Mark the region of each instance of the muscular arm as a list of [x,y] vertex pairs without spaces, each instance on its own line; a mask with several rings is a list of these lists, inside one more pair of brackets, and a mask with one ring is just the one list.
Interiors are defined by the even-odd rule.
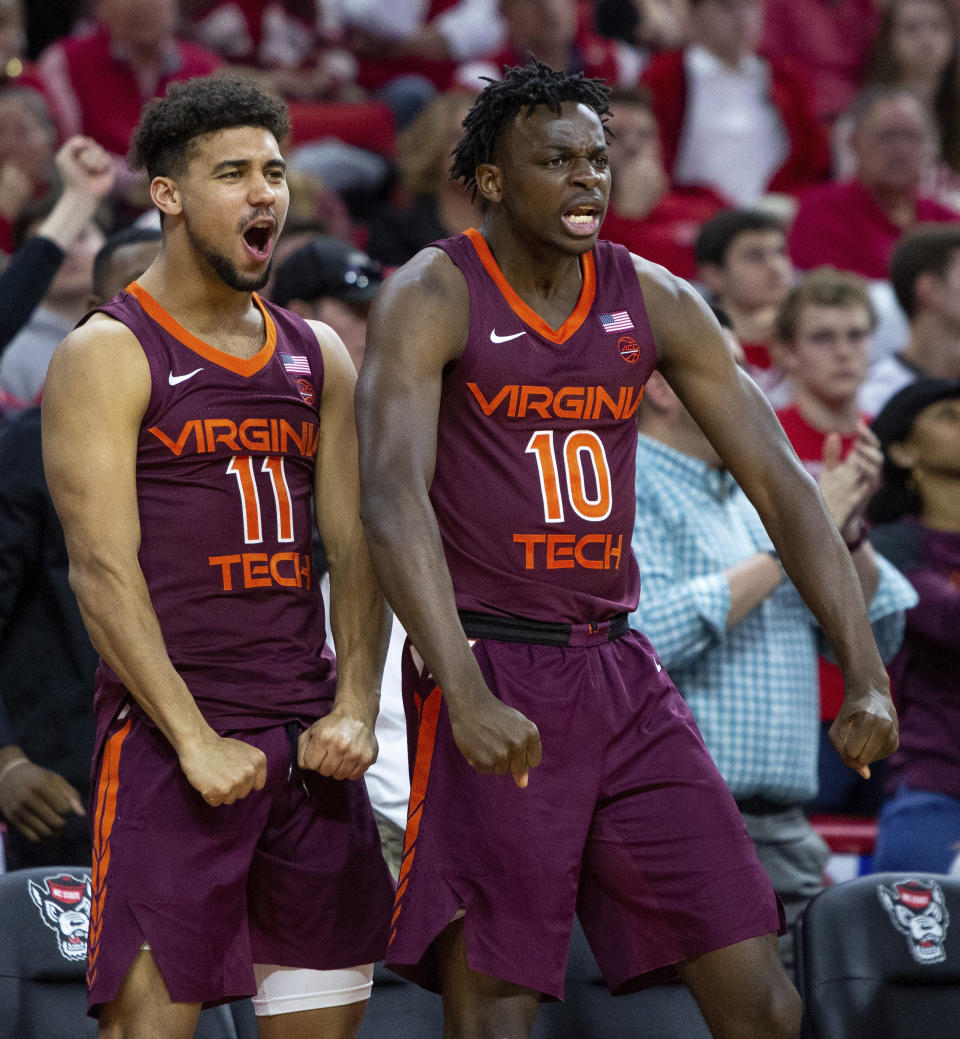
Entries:
[[361,512],[373,562],[389,602],[445,695],[456,741],[469,762],[481,772],[511,773],[525,786],[527,771],[541,760],[537,728],[520,714],[495,699],[485,685],[457,615],[452,583],[446,564],[439,529],[428,494],[433,477],[437,448],[437,427],[444,366],[460,357],[467,337],[469,302],[465,282],[450,260],[437,250],[425,250],[392,276],[383,287],[370,316],[365,357],[357,387],[356,404],[360,448]]
[[339,779],[356,779],[376,760],[377,750],[374,727],[378,711],[380,683],[389,635],[389,617],[368,553],[359,514],[359,489],[356,435],[353,408],[355,370],[344,345],[328,326],[312,323],[324,356],[324,378],[321,402],[321,433],[316,465],[314,501],[318,528],[327,554],[331,589],[331,627],[337,652],[338,685],[333,710],[303,734],[300,741],[300,764]]
[[638,258],[638,271],[658,349],[659,367],[757,509],[777,549],[782,565],[821,625],[842,668],[847,691],[845,703],[833,731],[833,739],[845,763],[867,775],[869,763],[892,752],[897,744],[897,724],[885,671],[870,626],[856,569],[813,481],[802,468],[773,413],[758,389],[736,366],[709,311],[691,287]]
[[134,336],[122,324],[99,315],[67,337],[51,361],[44,392],[43,413],[43,453],[48,485],[64,530],[70,561],[70,580],[93,645],[170,742],[190,783],[212,804],[229,803],[264,785],[266,764],[262,752],[242,742],[219,738],[204,720],[190,692],[171,663],[138,559],[140,531],[136,489],[136,451],[140,422],[149,400],[150,378],[147,362]]

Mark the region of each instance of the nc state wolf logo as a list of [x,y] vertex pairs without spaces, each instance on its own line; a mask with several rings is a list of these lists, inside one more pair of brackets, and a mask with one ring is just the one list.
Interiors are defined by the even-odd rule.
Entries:
[[92,898],[91,882],[89,877],[76,878],[66,873],[43,878],[42,885],[30,880],[28,884],[30,896],[40,911],[44,923],[55,932],[60,953],[68,961],[80,961],[86,958]]
[[906,936],[911,955],[919,964],[928,965],[946,960],[944,945],[946,932],[950,919],[943,892],[939,884],[930,878],[917,877],[895,883],[892,888],[880,883],[877,889],[878,896],[897,930]]

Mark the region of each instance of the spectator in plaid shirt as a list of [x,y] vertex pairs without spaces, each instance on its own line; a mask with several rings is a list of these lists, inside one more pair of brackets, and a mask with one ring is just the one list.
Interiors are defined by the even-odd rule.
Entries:
[[[658,372],[648,381],[640,411],[637,462],[637,514],[633,543],[643,582],[638,606],[630,621],[645,632],[698,721],[704,740],[739,805],[747,828],[792,925],[808,900],[821,889],[828,848],[806,819],[801,806],[816,794],[819,722],[818,657],[826,642],[813,617],[782,570],[755,508],[721,464],[719,456]],[[878,646],[885,660],[895,654],[903,635],[904,611],[917,601],[909,583],[864,540],[849,544],[864,592]],[[877,451],[865,447],[824,473],[819,484],[830,511],[841,530],[874,491],[882,462]],[[788,969],[793,963],[792,935],[781,938],[781,955]]]

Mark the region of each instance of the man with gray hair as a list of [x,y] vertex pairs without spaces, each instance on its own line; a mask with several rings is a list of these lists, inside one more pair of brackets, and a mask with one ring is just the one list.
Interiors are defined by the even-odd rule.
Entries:
[[850,111],[853,124],[851,143],[856,162],[853,180],[814,187],[802,196],[789,239],[791,257],[798,268],[805,270],[827,264],[877,280],[886,279],[892,251],[903,233],[921,222],[946,223],[960,220],[960,213],[919,194],[922,179],[936,157],[937,141],[932,118],[922,101],[905,86],[879,85],[861,92]]

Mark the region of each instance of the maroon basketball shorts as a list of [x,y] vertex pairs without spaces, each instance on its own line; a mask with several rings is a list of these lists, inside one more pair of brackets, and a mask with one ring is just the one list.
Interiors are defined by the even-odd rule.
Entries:
[[592,637],[586,625],[573,628],[575,647],[477,640],[473,650],[491,691],[538,725],[544,756],[523,790],[509,776],[481,776],[468,765],[454,743],[443,695],[429,674],[419,672],[408,644],[404,656],[404,695],[413,765],[409,817],[387,957],[390,968],[437,991],[440,983],[430,944],[462,909],[467,957],[471,969],[562,998],[565,965],[575,911],[611,990],[619,994],[667,979],[687,960],[749,938],[782,930],[781,909],[734,802],[705,747],[692,716],[644,636],[632,631],[612,642],[605,630]]
[[173,1001],[211,1004],[255,993],[253,963],[333,970],[373,962],[384,957],[394,886],[381,855],[378,834],[363,782],[336,781],[296,767],[296,732],[279,727],[256,732],[228,733],[262,749],[268,760],[266,787],[230,805],[209,807],[187,781],[168,742],[136,706],[113,725],[95,764],[91,820],[93,840],[93,906],[88,951],[88,1005],[94,1015],[99,1005],[113,999],[137,951],[147,942]]

